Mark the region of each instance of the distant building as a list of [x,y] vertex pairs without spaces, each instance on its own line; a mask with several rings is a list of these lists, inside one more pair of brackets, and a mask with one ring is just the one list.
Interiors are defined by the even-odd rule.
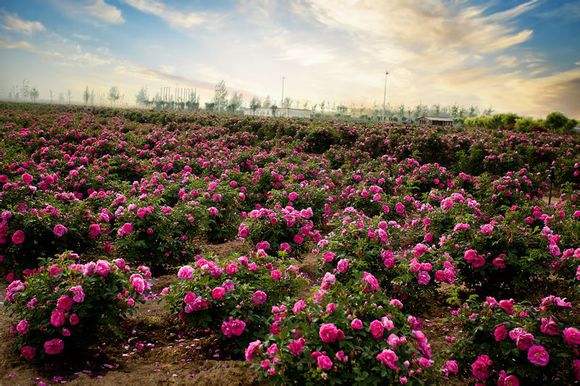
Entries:
[[274,116],[279,117],[287,117],[306,118],[310,118],[312,115],[312,111],[308,109],[282,108],[259,108],[255,109],[247,108],[243,108],[243,114],[246,115],[257,116],[270,117]]
[[444,126],[452,126],[454,122],[453,118],[449,117],[432,117],[424,116],[417,119],[418,123],[427,125]]

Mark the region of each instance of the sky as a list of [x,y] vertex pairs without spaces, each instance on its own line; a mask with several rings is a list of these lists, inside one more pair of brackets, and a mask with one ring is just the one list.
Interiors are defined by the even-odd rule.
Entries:
[[425,104],[476,106],[534,116],[543,116],[555,109],[580,119],[580,0],[360,0],[72,0],[0,0],[0,97],[7,97],[10,89],[25,80],[39,89],[41,100],[71,90],[73,100],[80,101],[86,86],[103,95],[113,85],[121,90],[123,104],[133,104],[138,90],[145,86],[152,96],[162,87],[195,88],[204,102],[212,97],[214,84],[223,79],[231,91],[241,92],[247,101],[253,96],[280,101],[283,76],[286,96],[298,101],[316,103],[324,100],[347,105],[382,106],[385,76],[387,70],[387,101],[390,106]]

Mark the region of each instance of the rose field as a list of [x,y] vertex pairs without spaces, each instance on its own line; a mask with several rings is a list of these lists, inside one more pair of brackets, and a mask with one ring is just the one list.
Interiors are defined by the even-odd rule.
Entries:
[[580,318],[578,312],[580,269],[580,211],[577,207],[580,176],[580,138],[576,133],[561,134],[542,129],[524,133],[507,124],[500,128],[423,126],[335,119],[299,119],[1,103],[0,108],[0,304],[0,384],[262,384],[345,384],[562,385],[580,382]]

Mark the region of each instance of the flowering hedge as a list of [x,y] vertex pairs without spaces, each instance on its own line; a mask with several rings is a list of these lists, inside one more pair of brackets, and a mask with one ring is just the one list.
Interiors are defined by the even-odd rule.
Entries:
[[401,311],[403,303],[396,299],[390,299],[381,291],[369,292],[363,285],[353,288],[327,278],[313,297],[279,305],[273,308],[272,334],[251,342],[245,350],[246,360],[254,363],[256,368],[270,381],[282,384],[293,382],[304,384],[328,383],[333,384],[359,384],[410,383],[433,365],[430,342],[421,329],[421,322],[416,318]]
[[247,218],[240,224],[238,231],[238,237],[249,240],[253,244],[259,249],[269,252],[274,252],[279,251],[288,254],[292,253],[295,254],[305,250],[310,240],[316,242],[321,238],[320,232],[315,229],[313,223],[310,219],[313,214],[311,208],[297,210],[290,206],[284,207],[276,206],[272,209],[263,208],[253,210],[247,214]]
[[152,275],[147,267],[141,266],[134,271],[121,259],[111,262],[103,259],[82,264],[74,261],[75,254],[65,253],[49,261],[24,281],[16,280],[10,283],[6,290],[6,303],[8,311],[16,321],[12,328],[16,338],[15,342],[21,356],[28,360],[46,360],[56,356],[74,353],[87,348],[91,344],[102,340],[111,333],[121,334],[120,323],[149,289],[148,279]]
[[194,264],[182,266],[177,274],[179,280],[164,291],[169,309],[189,326],[200,329],[207,328],[217,333],[225,340],[241,347],[254,337],[267,331],[269,313],[272,306],[296,294],[307,283],[294,265],[286,267],[275,265],[264,257],[253,259],[243,256],[218,263],[211,259],[207,259],[200,256]]
[[497,300],[490,296],[482,303],[467,304],[457,314],[466,336],[461,336],[452,349],[453,357],[459,361],[463,373],[478,382],[483,382],[497,380],[498,384],[512,385],[517,383],[571,384],[580,380],[580,331],[577,326],[577,319],[574,315],[573,304],[566,299],[551,295],[542,299],[539,305],[534,307],[526,303],[519,303],[511,299]]

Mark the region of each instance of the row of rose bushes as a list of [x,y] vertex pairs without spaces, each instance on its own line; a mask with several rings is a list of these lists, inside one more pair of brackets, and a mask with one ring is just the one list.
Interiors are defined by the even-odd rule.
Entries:
[[[142,143],[137,138],[131,137],[127,141],[125,135],[127,129],[138,130],[141,137],[149,134],[152,127],[166,126],[166,133],[155,138],[169,142],[175,137],[181,144],[191,139],[191,128],[211,127],[217,136],[234,136],[240,134],[252,138],[244,144],[255,144],[261,141],[274,139],[301,142],[307,151],[334,150],[329,158],[339,160],[341,164],[351,161],[349,152],[357,152],[360,159],[374,158],[387,153],[401,159],[412,155],[424,163],[435,162],[452,167],[456,170],[479,175],[483,170],[497,175],[529,165],[537,171],[545,171],[554,160],[558,163],[558,177],[560,181],[572,181],[570,172],[574,162],[574,154],[578,154],[576,142],[570,140],[573,136],[545,132],[523,133],[512,130],[509,125],[499,130],[462,129],[389,124],[350,123],[328,121],[314,122],[281,118],[267,119],[256,117],[230,117],[204,114],[186,115],[163,112],[128,111],[115,111],[108,109],[95,109],[83,111],[73,108],[7,105],[3,104],[0,108],[3,124],[30,129],[34,147],[42,145],[52,136],[55,142],[70,141],[72,136],[84,141],[83,132],[115,134],[106,138],[105,146],[110,154],[119,149],[117,142],[125,142],[123,150]],[[159,150],[155,142],[146,141],[143,150],[145,155],[151,150]]]
[[142,265],[133,270],[122,258],[111,262],[105,259],[82,263],[78,262],[79,256],[73,253],[67,252],[50,260],[23,281],[14,280],[7,286],[5,298],[7,310],[16,322],[11,328],[15,338],[15,347],[23,358],[30,361],[45,361],[84,351],[92,344],[103,341],[107,336],[120,336],[123,332],[121,325],[123,320],[145,296],[150,290],[151,273],[148,267]]
[[[220,336],[236,355],[244,355],[268,381],[282,384],[287,382],[344,384],[364,384],[444,382],[446,378],[457,376],[483,383],[493,380],[502,385],[534,382],[566,384],[580,379],[579,366],[580,332],[575,324],[573,304],[564,298],[548,296],[536,307],[509,299],[486,298],[483,304],[471,300],[453,312],[448,323],[461,327],[457,336],[447,336],[451,349],[433,352],[421,319],[409,314],[405,303],[399,299],[387,296],[376,276],[365,271],[348,281],[330,272],[325,273],[318,286],[306,291],[307,283],[296,266],[279,267],[275,259],[259,254],[218,261],[199,256],[195,263],[180,267],[177,282],[162,290],[171,313],[187,327],[212,331]],[[82,351],[111,332],[121,333],[120,322],[149,291],[151,274],[147,267],[141,266],[134,270],[122,260],[77,263],[78,255],[66,253],[49,262],[24,282],[16,280],[6,290],[7,307],[18,321],[12,326],[19,354],[28,361],[46,361]]]
[[[249,196],[256,195],[233,179],[228,182],[196,177],[185,171],[181,173],[179,184],[165,176],[155,175],[132,184],[130,191],[124,194],[109,190],[93,190],[84,199],[70,192],[37,189],[31,176],[25,173],[16,183],[4,178],[2,196],[6,206],[0,218],[0,251],[3,272],[35,267],[37,257],[46,257],[70,249],[83,253],[92,252],[112,254],[150,265],[155,270],[185,261],[187,255],[196,249],[195,239],[202,238],[212,242],[232,239],[243,218],[255,228],[250,237],[255,242],[288,239],[284,233],[295,225],[279,224],[276,232],[272,226],[258,226],[259,218],[265,218],[264,211],[279,212],[285,210],[279,202],[285,202],[293,210],[309,213],[307,231],[304,226],[289,243],[304,250],[303,242],[310,239],[316,242],[320,237],[314,228],[327,228],[334,213],[350,205],[370,216],[381,215],[387,220],[400,221],[419,209],[425,201],[432,205],[438,205],[437,200],[448,194],[457,183],[440,174],[432,179],[433,183],[424,187],[414,181],[404,188],[406,179],[417,181],[417,176],[428,175],[422,179],[431,181],[431,173],[447,173],[442,167],[435,165],[420,165],[412,159],[396,164],[400,174],[397,178],[380,177],[358,171],[348,178],[355,182],[338,193],[337,189],[344,183],[346,176],[334,176],[326,183],[325,188],[303,184],[291,191],[275,189],[270,192],[269,207],[244,211]],[[505,186],[511,181],[510,177],[502,177],[501,184],[492,184],[493,190],[484,194],[466,185],[465,194],[472,195],[479,209],[489,216],[502,215],[507,209],[525,205],[540,192]],[[472,186],[483,185],[467,176],[459,176],[462,182]],[[531,181],[522,170],[518,175],[526,182],[523,186],[534,187]],[[319,206],[314,209],[306,204],[311,199]],[[278,217],[291,215],[277,213]],[[243,223],[243,230],[250,226]]]

